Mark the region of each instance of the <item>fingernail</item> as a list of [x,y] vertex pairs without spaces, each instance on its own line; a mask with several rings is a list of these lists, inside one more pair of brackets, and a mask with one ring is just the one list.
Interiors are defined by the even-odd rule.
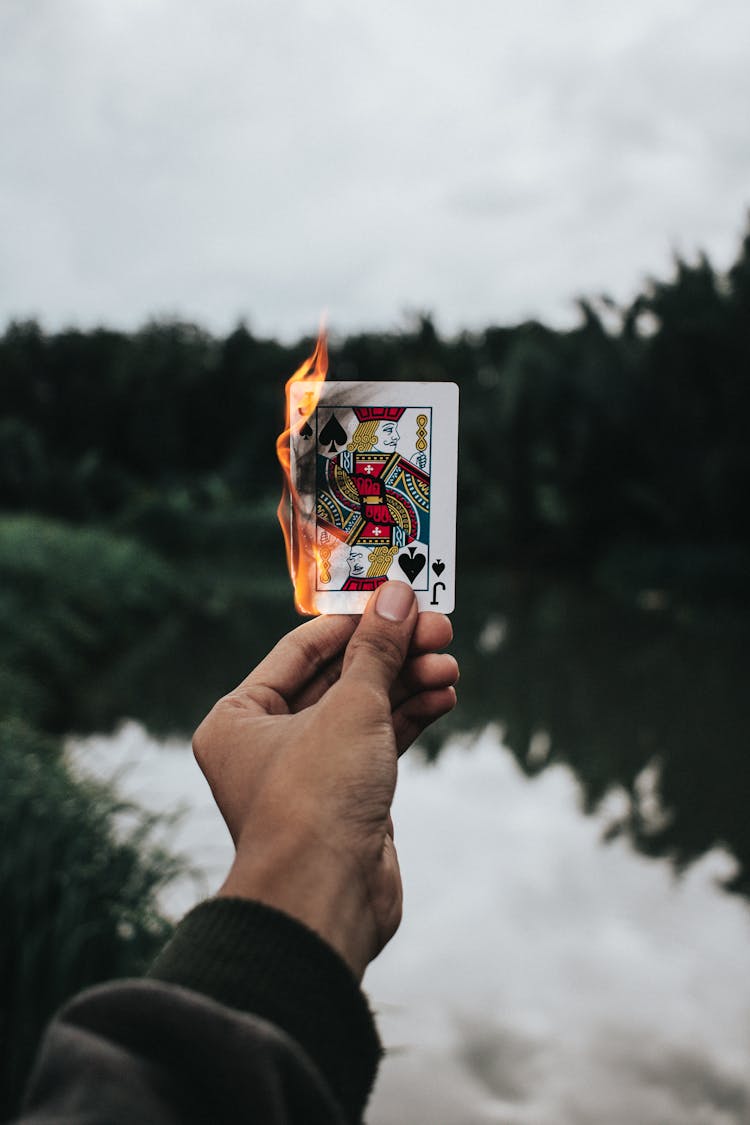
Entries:
[[375,606],[376,613],[383,618],[395,622],[402,622],[407,618],[414,600],[414,595],[410,587],[399,581],[387,581],[380,589],[377,595]]

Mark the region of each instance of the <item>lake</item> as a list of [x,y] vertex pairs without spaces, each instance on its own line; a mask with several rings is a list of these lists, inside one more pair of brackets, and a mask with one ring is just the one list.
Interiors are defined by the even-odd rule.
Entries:
[[[632,606],[565,583],[534,583],[508,578],[479,585],[455,617],[457,654],[462,664],[459,709],[401,763],[394,818],[406,893],[403,927],[364,978],[388,1051],[368,1113],[370,1125],[481,1125],[485,1122],[537,1125],[695,1125],[750,1121],[749,1047],[750,914],[747,907],[748,702],[746,684],[747,620],[720,605],[700,612],[674,604],[661,590],[644,591]],[[72,742],[70,751],[83,769],[118,778],[121,791],[160,811],[184,805],[182,823],[167,833],[171,844],[188,853],[201,874],[172,888],[164,904],[176,916],[217,885],[230,859],[230,842],[184,740],[159,741],[131,721],[114,735]]]

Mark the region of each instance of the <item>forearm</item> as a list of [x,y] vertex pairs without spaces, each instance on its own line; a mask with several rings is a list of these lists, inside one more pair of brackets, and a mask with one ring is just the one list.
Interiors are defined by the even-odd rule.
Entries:
[[355,865],[342,862],[342,857],[312,836],[280,844],[272,832],[259,831],[250,846],[240,846],[228,875],[218,893],[218,897],[244,899],[263,903],[296,919],[323,939],[342,958],[358,981],[362,980],[367,965],[378,951],[376,929],[368,898],[368,889]]

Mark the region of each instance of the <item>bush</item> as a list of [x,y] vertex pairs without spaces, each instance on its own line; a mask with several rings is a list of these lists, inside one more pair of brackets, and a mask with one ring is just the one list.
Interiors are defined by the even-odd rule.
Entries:
[[154,819],[120,801],[108,786],[74,778],[66,767],[59,744],[14,718],[0,721],[0,819],[4,836],[0,857],[0,1041],[0,1119],[14,1110],[46,1020],[65,1000],[80,989],[102,980],[140,974],[170,934],[170,926],[158,910],[157,893],[186,866],[151,843]]
[[173,618],[184,610],[186,596],[177,570],[138,542],[97,529],[83,529],[32,516],[8,516],[0,520],[0,667],[8,670],[0,679],[0,716],[19,714],[39,728],[52,733],[104,729],[124,713],[110,714],[118,700],[103,699],[98,686],[108,675],[114,683],[117,665],[131,658],[133,648],[147,636],[151,650],[158,654],[160,638],[173,632]]

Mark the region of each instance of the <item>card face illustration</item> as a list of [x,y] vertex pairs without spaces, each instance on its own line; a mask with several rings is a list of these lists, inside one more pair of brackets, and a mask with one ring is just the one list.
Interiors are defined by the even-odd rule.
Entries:
[[451,383],[409,383],[301,382],[290,389],[291,469],[296,534],[301,536],[300,564],[308,568],[307,583],[313,613],[361,613],[374,590],[391,578],[410,583],[417,596],[419,608],[450,612],[454,609],[458,401],[458,387]]

